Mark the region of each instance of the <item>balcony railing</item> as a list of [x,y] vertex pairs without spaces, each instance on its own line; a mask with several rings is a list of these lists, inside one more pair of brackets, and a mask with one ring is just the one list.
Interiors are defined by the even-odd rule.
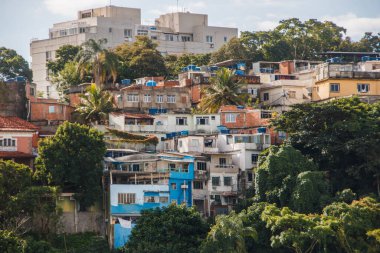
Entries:
[[355,71],[340,71],[336,72],[334,71],[330,71],[329,73],[329,77],[332,78],[343,78],[362,79],[380,79],[380,72],[373,72]]

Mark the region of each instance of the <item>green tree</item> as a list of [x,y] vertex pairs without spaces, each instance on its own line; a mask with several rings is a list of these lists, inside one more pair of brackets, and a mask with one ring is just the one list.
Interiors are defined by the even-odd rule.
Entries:
[[336,202],[324,208],[323,213],[324,215],[333,217],[339,220],[339,225],[336,229],[336,237],[338,240],[339,246],[349,253],[360,252],[379,252],[380,248],[380,243],[373,238],[366,235],[376,229],[380,228],[380,203],[374,199],[369,197],[366,197],[348,204],[343,202]]
[[88,74],[88,69],[91,69],[93,81],[95,82],[98,87],[102,87],[110,78],[114,82],[116,81],[117,75],[118,58],[114,53],[105,48],[105,44],[107,43],[107,39],[101,39],[97,41],[93,39],[89,39],[81,45],[81,49],[78,53],[76,57],[78,64],[78,70],[81,75],[81,78]]
[[17,236],[13,233],[9,231],[4,230],[0,230],[0,252],[7,253],[24,253],[25,251],[26,245],[26,241]]
[[183,68],[189,65],[204,66],[208,65],[210,63],[210,59],[211,55],[210,53],[206,54],[184,54],[179,56],[175,55],[168,55],[164,58],[167,71],[169,76],[174,78],[175,77],[180,73]]
[[137,36],[135,42],[131,44],[125,43],[119,46],[115,50],[115,52],[121,60],[121,65],[119,70],[121,78],[126,78],[133,79],[141,77],[158,76],[163,76],[167,73],[163,56],[160,53],[157,49],[157,45],[150,39],[146,36]]
[[86,126],[65,122],[57,130],[55,135],[40,141],[38,151],[39,155],[38,159],[42,166],[38,169],[45,169],[49,174],[50,180],[50,184],[57,185],[61,187],[64,192],[76,192],[75,198],[80,202],[81,209],[84,209],[92,204],[101,197],[101,188],[102,162],[104,154],[106,150],[103,139],[103,135],[96,130]]
[[16,50],[6,48],[4,47],[0,47],[0,80],[8,79],[9,78],[13,78],[17,76],[22,76],[26,78],[30,81],[32,81],[32,72],[29,68],[28,62],[21,56],[17,54]]
[[172,253],[183,252],[194,253],[199,252],[199,248],[202,241],[205,238],[208,228],[205,222],[193,208],[189,209],[184,206],[171,205],[162,209],[156,208],[157,209],[144,210],[138,220],[136,225],[133,229],[128,242],[125,246],[125,252],[134,253],[158,253],[163,252]]
[[258,201],[265,201],[271,203],[276,203],[282,207],[289,206],[294,209],[301,212],[309,212],[321,210],[326,203],[329,197],[329,186],[322,171],[317,171],[317,166],[311,161],[302,155],[301,152],[288,145],[283,145],[279,147],[273,146],[269,148],[267,156],[262,159],[258,168],[255,173],[255,189],[256,195],[255,199]]
[[214,113],[218,112],[221,106],[226,105],[242,105],[246,104],[247,99],[243,95],[239,95],[239,90],[242,86],[235,78],[234,72],[226,68],[222,68],[217,71],[216,76],[211,78],[211,84],[201,90],[202,97],[201,101],[198,106],[199,110],[204,113]]
[[86,79],[81,78],[80,74],[77,72],[78,66],[79,65],[75,62],[69,62],[64,65],[63,69],[57,72],[58,73],[54,75],[51,77],[51,81],[57,88],[58,93],[59,92],[60,96],[64,96],[65,91],[67,91],[70,87],[79,85],[80,84]]
[[237,59],[243,60],[246,59],[250,59],[251,57],[250,53],[239,38],[234,37],[225,44],[218,50],[211,55],[211,62],[214,63],[232,59],[238,60]]
[[237,214],[234,212],[232,212],[228,215],[221,215],[216,217],[216,223],[211,229],[202,245],[201,253],[220,253],[224,252],[231,253],[235,252],[240,253],[246,253],[247,251],[245,242],[246,238],[250,238],[257,239],[257,231],[253,227],[244,225],[244,220],[248,218],[246,214],[243,210],[241,213]]
[[74,61],[78,53],[81,48],[80,46],[67,45],[63,45],[56,50],[55,60],[53,61],[48,61],[46,65],[47,65],[48,70],[51,72],[53,76],[58,74],[58,73],[64,69],[66,64]]
[[325,253],[327,250],[327,243],[333,241],[335,237],[335,230],[338,225],[338,221],[334,218],[323,216],[316,214],[302,214],[291,211],[288,207],[278,208],[274,205],[267,205],[262,215],[262,220],[266,222],[266,226],[272,231],[271,242],[271,246],[274,248],[289,248],[298,253],[311,253],[317,245],[323,246]]
[[360,195],[362,194],[380,192],[380,158],[378,155],[380,152],[380,103],[370,104],[361,102],[358,98],[345,98],[319,104],[303,104],[295,105],[292,110],[285,113],[273,120],[273,124],[277,130],[282,130],[288,133],[291,145],[298,149],[305,155],[312,158],[320,167],[328,170],[334,192],[349,188]]
[[107,119],[109,113],[115,110],[114,107],[115,105],[114,98],[111,93],[107,91],[103,91],[99,88],[97,88],[95,84],[88,87],[86,94],[80,94],[81,101],[79,105],[77,106],[76,111],[80,113],[85,120],[85,121],[89,123],[93,122],[104,123]]

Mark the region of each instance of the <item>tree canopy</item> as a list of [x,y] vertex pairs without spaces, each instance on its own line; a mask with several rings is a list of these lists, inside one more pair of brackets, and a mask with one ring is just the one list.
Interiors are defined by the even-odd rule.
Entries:
[[158,253],[162,252],[173,253],[181,252],[198,253],[201,242],[205,238],[208,228],[205,222],[193,208],[190,209],[185,206],[170,205],[169,207],[144,210],[139,218],[125,247],[125,252],[132,253]]
[[290,144],[301,151],[305,155],[313,159],[321,169],[327,170],[331,179],[334,192],[349,188],[355,192],[361,194],[379,192],[380,178],[380,159],[378,155],[380,151],[380,102],[372,104],[361,102],[359,98],[345,98],[319,104],[314,103],[310,104],[303,104],[295,105],[291,111],[286,112],[272,122],[277,130],[282,130],[288,133]]
[[288,206],[297,211],[306,212],[321,211],[329,197],[329,184],[326,177],[323,172],[319,171],[317,166],[300,152],[289,145],[283,145],[279,147],[271,146],[267,152],[266,156],[261,158],[260,164],[255,173],[255,189],[256,195],[255,199],[258,201],[265,201],[271,203],[275,203],[283,207]]
[[54,136],[41,140],[38,149],[39,153],[38,162],[41,163],[39,170],[45,170],[49,177],[49,183],[61,187],[63,191],[76,193],[75,198],[80,202],[80,206],[84,209],[92,204],[100,198],[102,167],[102,162],[104,154],[106,150],[103,139],[103,135],[96,130],[83,125],[64,122],[57,130]]
[[0,80],[2,80],[16,77],[17,76],[22,76],[26,78],[30,81],[32,81],[32,72],[29,67],[28,62],[20,55],[18,55],[16,51],[12,49],[9,49],[4,47],[0,47]]
[[131,44],[125,43],[115,48],[115,53],[121,60],[121,65],[119,68],[119,74],[121,78],[135,79],[140,77],[159,76],[165,76],[167,72],[166,69],[164,59],[163,57],[157,49],[157,44],[152,41],[151,39],[146,36],[136,36],[136,41]]

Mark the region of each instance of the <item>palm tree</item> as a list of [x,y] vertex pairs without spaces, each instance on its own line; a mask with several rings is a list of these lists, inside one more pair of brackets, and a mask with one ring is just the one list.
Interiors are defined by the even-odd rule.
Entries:
[[93,80],[99,88],[103,86],[108,79],[112,78],[112,81],[115,82],[117,75],[117,71],[118,59],[116,55],[112,52],[106,49],[103,45],[107,43],[107,39],[99,39],[97,43],[94,39],[90,39],[82,44],[82,49],[78,53],[76,58],[78,62],[78,66],[77,70],[81,75],[82,79],[90,68],[92,70]]
[[211,78],[211,84],[201,90],[202,97],[198,107],[201,113],[217,113],[221,106],[226,105],[244,105],[245,103],[244,99],[242,95],[238,94],[241,87],[240,83],[236,81],[235,77],[234,72],[226,68],[222,68],[218,70],[215,77]]
[[114,110],[114,98],[111,93],[107,91],[103,91],[99,88],[97,88],[95,84],[91,84],[91,86],[87,88],[87,93],[79,95],[82,100],[81,103],[77,106],[76,111],[80,113],[84,118],[87,123],[97,122],[102,123],[107,119],[108,114]]

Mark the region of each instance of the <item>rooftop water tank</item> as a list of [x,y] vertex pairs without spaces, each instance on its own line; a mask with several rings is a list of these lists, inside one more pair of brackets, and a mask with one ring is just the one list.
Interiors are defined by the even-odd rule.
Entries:
[[150,80],[146,82],[146,86],[153,87],[157,86],[157,83],[155,82],[156,81]]

